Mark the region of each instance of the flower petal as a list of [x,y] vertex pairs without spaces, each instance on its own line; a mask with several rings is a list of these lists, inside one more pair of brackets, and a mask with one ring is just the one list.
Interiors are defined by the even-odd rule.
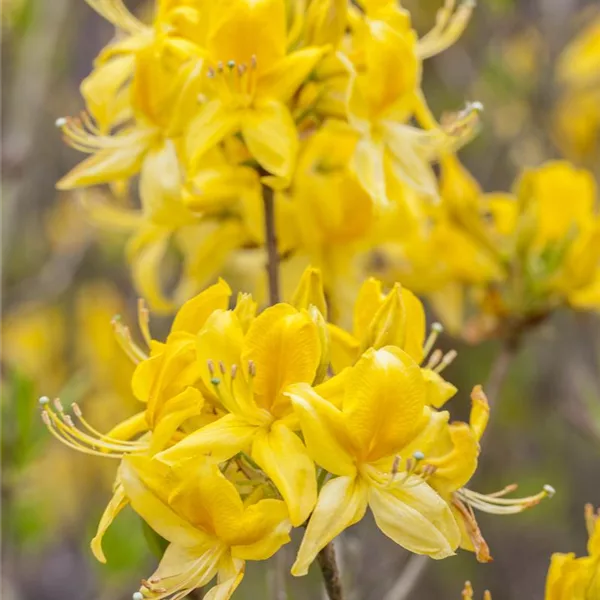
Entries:
[[366,511],[367,505],[367,487],[361,478],[349,477],[338,477],[326,483],[320,492],[317,504],[309,522],[296,559],[291,571],[293,575],[298,576],[305,575],[310,565],[322,548],[344,530],[362,519]]
[[409,355],[398,348],[388,346],[382,350],[368,350],[349,373],[343,407],[347,424],[360,445],[362,457],[370,462],[396,453],[417,434],[423,422],[426,394],[425,384],[419,368]]
[[103,564],[107,562],[102,547],[102,539],[108,528],[119,513],[129,502],[125,494],[125,490],[121,484],[117,483],[115,487],[113,495],[106,508],[101,518],[95,535],[91,542],[91,549],[96,559]]
[[353,476],[356,472],[356,466],[353,459],[353,449],[351,439],[351,435],[348,430],[341,411],[328,401],[324,399],[307,384],[299,384],[289,387],[286,393],[290,397],[299,420],[306,445],[313,460],[327,471],[336,475]]
[[207,542],[207,537],[199,530],[174,512],[165,501],[158,496],[155,489],[151,489],[142,479],[141,475],[145,471],[152,473],[152,468],[148,466],[152,459],[141,456],[130,456],[123,459],[120,466],[118,475],[127,496],[134,510],[161,536],[171,542],[188,547],[201,545]]
[[449,506],[429,485],[415,477],[410,477],[403,487],[389,489],[369,488],[369,505],[380,530],[400,545],[417,554],[425,554],[438,560],[453,555],[460,542],[460,532]]
[[241,124],[243,137],[251,154],[262,167],[270,174],[286,179],[290,178],[295,161],[298,148],[298,143],[296,127],[288,109],[285,105],[277,101],[272,100],[258,104],[244,112]]
[[300,438],[284,424],[275,422],[269,432],[262,430],[256,435],[252,448],[252,457],[257,463],[273,481],[287,504],[293,526],[300,526],[307,518],[315,505],[317,493],[316,477],[314,464]]
[[186,152],[191,164],[191,171],[196,172],[200,160],[205,153],[216,145],[225,137],[237,129],[240,115],[238,111],[229,111],[220,100],[215,99],[202,106],[196,116],[189,125],[185,141]]
[[171,332],[181,330],[196,334],[205,323],[209,316],[217,309],[226,310],[228,306],[231,290],[225,281],[219,279],[218,283],[211,286],[184,304],[179,310],[171,328]]
[[253,387],[256,401],[259,405],[277,416],[285,416],[291,409],[289,399],[282,394],[288,384],[304,382],[312,384],[320,361],[321,347],[317,327],[306,311],[298,311],[290,305],[282,303],[268,308],[253,321],[245,338],[242,356],[242,363],[252,360],[256,367],[256,374],[253,378]]
[[253,438],[257,432],[257,428],[242,417],[232,414],[228,414],[192,433],[170,448],[156,455],[160,461],[170,465],[176,465],[201,456],[210,456],[211,460],[218,462],[227,460],[239,452],[248,450]]

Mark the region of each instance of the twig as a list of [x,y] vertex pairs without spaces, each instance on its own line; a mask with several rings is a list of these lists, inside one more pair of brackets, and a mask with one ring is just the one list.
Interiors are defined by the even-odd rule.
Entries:
[[419,555],[412,555],[406,563],[399,578],[393,586],[384,597],[384,600],[403,600],[407,598],[415,587],[425,572],[430,561],[427,556]]
[[484,390],[489,403],[491,405],[497,402],[507,375],[513,360],[518,350],[518,344],[510,338],[503,341],[501,350],[494,360],[487,382],[484,387]]
[[317,559],[322,572],[326,590],[329,600],[343,600],[343,593],[340,575],[336,559],[334,543],[330,541],[319,553]]
[[277,248],[277,242],[275,222],[275,214],[274,197],[273,190],[269,187],[263,184],[264,219],[265,225],[265,241],[267,253],[267,271],[269,286],[269,295],[270,305],[278,304],[280,298],[279,291],[279,256]]

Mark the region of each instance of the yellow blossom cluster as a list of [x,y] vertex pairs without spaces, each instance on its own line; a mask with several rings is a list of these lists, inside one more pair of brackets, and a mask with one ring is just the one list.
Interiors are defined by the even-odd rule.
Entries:
[[434,210],[429,221],[409,236],[390,238],[382,243],[375,256],[375,270],[387,281],[400,281],[430,298],[434,307],[449,330],[475,341],[494,335],[519,336],[523,330],[545,319],[554,309],[564,306],[587,310],[600,308],[600,214],[597,207],[597,186],[592,174],[565,161],[552,161],[535,168],[525,170],[514,184],[512,193],[483,193],[479,185],[453,155],[442,158],[440,186],[442,201]]
[[307,269],[290,303],[279,303],[259,312],[251,295],[240,294],[231,306],[231,288],[221,280],[184,304],[177,314],[165,343],[150,338],[147,310],[142,307],[139,326],[148,348],[137,346],[124,324],[118,330],[123,347],[137,365],[132,381],[133,393],[145,408],[104,435],[88,422],[76,404],[70,415],[59,402],[41,398],[42,414],[49,431],[67,445],[89,454],[119,459],[120,463],[113,496],[102,518],[91,546],[96,557],[103,562],[102,536],[119,511],[128,504],[170,544],[156,572],[141,587],[135,598],[182,598],[192,589],[207,585],[216,575],[217,583],[205,597],[228,599],[242,579],[245,560],[266,560],[288,541],[291,527],[307,527],[291,573],[303,576],[316,556],[338,533],[362,519],[369,507],[381,532],[411,551],[440,559],[453,555],[459,546],[474,552],[482,563],[491,559],[473,510],[512,515],[532,506],[554,491],[548,486],[532,497],[514,499],[506,497],[516,486],[485,496],[466,487],[477,467],[481,437],[488,421],[489,407],[480,385],[473,388],[470,422],[451,422],[444,405],[458,390],[440,374],[456,354],[433,350],[439,326],[426,338],[424,310],[418,298],[398,285],[385,295],[376,279],[364,283],[355,306],[355,325],[352,334],[328,323],[320,271]]
[[[88,0],[88,4],[115,26],[118,35],[99,53],[92,72],[80,85],[86,108],[80,117],[57,120],[69,145],[91,155],[58,182],[59,189],[68,190],[108,183],[112,196],[107,202],[79,192],[95,221],[129,233],[128,255],[137,287],[154,309],[169,313],[212,280],[238,255],[264,246],[262,185],[274,190],[278,253],[324,268],[330,295],[337,289],[333,279],[345,275],[357,250],[373,245],[374,226],[391,206],[398,206],[409,225],[423,217],[423,208],[438,198],[437,182],[430,162],[470,140],[476,126],[478,105],[471,105],[438,124],[429,111],[421,90],[422,61],[450,46],[465,29],[474,4],[447,0],[430,32],[419,38],[412,27],[409,13],[395,0],[259,0],[157,0],[151,24],[142,23],[118,0]],[[182,261],[178,281],[164,281],[161,265],[174,258]]]
[[[585,506],[585,519],[589,538],[588,545],[588,557],[575,558],[574,553],[565,554],[561,553],[556,553],[552,555],[546,582],[545,600],[595,600],[600,597],[600,511],[596,514],[591,504]],[[470,582],[466,582],[462,595],[464,600],[473,600],[473,589]],[[484,594],[484,600],[492,600],[491,593],[487,590]]]

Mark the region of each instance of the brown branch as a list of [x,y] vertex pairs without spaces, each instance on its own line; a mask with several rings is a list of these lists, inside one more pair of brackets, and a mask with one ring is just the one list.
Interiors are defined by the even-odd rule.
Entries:
[[269,287],[269,305],[277,304],[280,300],[279,285],[279,256],[277,248],[277,241],[275,219],[274,192],[270,187],[263,185],[264,220],[265,226],[265,242],[267,253],[267,263],[266,267],[267,271]]
[[339,569],[337,563],[335,550],[333,542],[329,542],[319,553],[317,559],[322,572],[326,590],[329,600],[343,600],[343,593]]

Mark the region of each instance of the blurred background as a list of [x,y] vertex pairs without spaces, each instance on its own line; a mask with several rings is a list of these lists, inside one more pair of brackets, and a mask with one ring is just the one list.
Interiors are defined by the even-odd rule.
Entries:
[[[42,394],[83,405],[90,421],[103,431],[135,411],[129,380],[133,369],[114,340],[110,320],[116,314],[133,323],[136,300],[123,256],[124,237],[95,228],[72,195],[57,193],[53,183],[81,158],[62,143],[55,119],[81,111],[78,84],[89,73],[93,59],[114,32],[83,0],[2,0],[2,243],[3,247],[2,366],[2,598],[6,600],[117,600],[129,598],[155,562],[138,516],[126,509],[106,536],[107,566],[94,561],[88,546],[109,495],[116,464],[69,451],[50,437],[40,422],[37,399]],[[600,323],[594,315],[559,314],[531,335],[512,367],[484,440],[480,468],[472,487],[487,493],[519,481],[521,495],[536,493],[545,482],[557,488],[557,496],[529,512],[509,517],[482,515],[479,522],[496,560],[479,566],[472,555],[462,552],[457,557],[429,565],[411,599],[459,599],[464,580],[469,578],[480,592],[489,587],[495,600],[542,599],[548,560],[554,551],[585,553],[584,502],[600,505]],[[480,100],[485,106],[482,132],[460,155],[486,191],[508,190],[520,169],[561,155],[600,174],[600,66],[596,88],[566,89],[556,82],[556,61],[569,41],[600,12],[597,0],[481,0],[465,35],[457,44],[425,65],[425,90],[436,115],[460,109],[466,101]],[[379,533],[368,519],[342,536],[339,545],[350,600],[395,600],[386,596],[409,556]],[[293,560],[292,546],[274,565],[253,565],[235,598],[284,600],[276,592],[287,586],[289,600],[321,597],[318,571],[303,580],[278,581],[278,568]],[[448,371],[448,378],[462,390],[450,407],[457,419],[467,416],[471,386],[485,382],[497,349],[493,343],[473,349],[444,338],[442,348],[457,347],[461,356]],[[416,29],[424,34],[431,26],[442,0],[404,2],[412,12]],[[169,325],[165,319],[153,321],[153,332],[159,339]],[[135,11],[149,8],[136,1],[126,3]]]

